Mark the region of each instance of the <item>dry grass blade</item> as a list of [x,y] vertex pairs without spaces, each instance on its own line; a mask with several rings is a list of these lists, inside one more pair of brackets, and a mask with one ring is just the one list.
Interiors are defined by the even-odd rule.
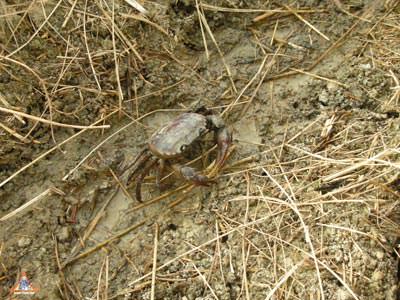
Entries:
[[17,53],[27,46],[39,33],[42,29],[48,22],[49,20],[56,11],[60,5],[63,1],[61,0],[57,2],[53,9],[42,23],[36,30],[33,35],[31,35],[29,39],[26,42],[16,49],[6,56],[9,58]]
[[62,179],[64,181],[68,179],[70,175],[74,173],[87,159],[91,156],[102,146],[109,141],[114,137],[124,130],[136,123],[138,122],[138,119],[129,123],[113,133],[97,145],[90,151],[89,152],[78,164],[65,175]]
[[[256,96],[264,81],[266,77],[269,73],[272,67],[276,62],[275,59],[277,54],[280,52],[281,48],[279,45],[277,49],[271,58],[271,60],[268,64],[256,87],[252,93],[251,97],[250,98],[245,105],[240,115],[240,118],[244,117]],[[238,104],[236,103],[232,103],[232,105]],[[238,101],[239,98],[238,98],[234,101]],[[229,105],[227,108],[228,109]]]
[[[53,147],[47,151],[40,155],[32,161],[20,169],[4,180],[0,183],[0,187],[4,186],[5,184],[14,178],[25,170],[33,165],[48,155],[56,150],[61,146],[69,142],[80,135],[87,131],[88,129],[86,128],[71,136],[66,139],[62,142]],[[112,115],[118,111],[114,111],[101,119],[95,122],[92,126],[105,120]]]
[[98,7],[105,17],[111,24],[111,26],[121,41],[125,43],[133,53],[140,62],[144,62],[143,58],[141,56],[134,46],[130,41],[131,39],[128,38],[119,27],[114,24],[113,17],[109,15],[109,14],[103,7],[99,2],[98,0],[95,1]]
[[126,18],[131,19],[137,20],[148,24],[152,26],[167,36],[169,36],[168,32],[163,28],[159,25],[153,22],[145,17],[140,15],[132,14],[119,13],[119,15]]
[[[310,255],[314,261],[315,267],[316,269],[319,286],[321,293],[322,299],[325,299],[322,281],[319,268],[318,261],[310,233],[309,228],[305,223],[303,218],[293,198],[294,196],[291,188],[290,191],[292,192],[292,196],[287,192],[286,191],[267,170],[263,168],[263,169],[265,173],[279,189],[285,196],[289,202],[289,207],[295,212],[299,219],[304,232],[304,237],[306,242],[309,246],[311,253]],[[290,188],[290,184],[289,182],[289,186]]]
[[74,0],[74,1],[71,6],[71,8],[68,13],[68,14],[63,23],[61,27],[62,28],[64,28],[67,24],[70,19],[75,8],[78,1],[79,0]]
[[202,35],[203,43],[205,51],[205,53],[208,61],[210,59],[210,55],[209,54],[207,42],[204,30],[203,23],[201,17],[201,12],[198,0],[196,0],[196,7],[198,18],[199,23]]
[[[12,107],[7,101],[1,93],[0,95],[0,100],[6,108],[8,108],[12,109]],[[27,123],[23,120],[23,118],[18,115],[14,115],[15,118],[24,125],[25,124]]]
[[211,30],[204,15],[204,14],[199,11],[201,13],[199,14],[201,22],[209,35],[215,46],[219,54],[223,64],[225,68],[230,81],[232,87],[235,93],[237,93],[237,90],[234,82],[232,76],[230,69],[224,57],[224,55],[221,50]]
[[126,2],[130,5],[136,9],[141,13],[146,14],[148,13],[146,9],[139,3],[135,0],[125,0],[125,2]]
[[90,222],[85,229],[84,232],[82,239],[81,238],[73,248],[72,246],[71,253],[73,255],[75,255],[78,250],[79,250],[81,246],[83,246],[86,241],[90,236],[96,227],[97,225],[104,216],[105,212],[106,209],[113,199],[119,190],[116,188],[111,194],[100,209],[99,210],[95,216]]
[[205,277],[200,271],[194,263],[192,261],[192,264],[193,268],[194,268],[209,290],[214,298],[214,299],[218,300],[219,299],[215,293],[215,292]]
[[[27,70],[28,71],[38,79],[46,98],[50,116],[50,122],[52,121],[52,102],[45,83],[43,79],[39,76],[37,72],[35,71],[30,67],[24,63],[17,60],[9,57],[11,55],[5,56],[0,55],[0,63],[2,59],[13,63]],[[55,143],[56,143],[54,136],[53,127],[52,123],[50,123],[51,132],[52,138]],[[61,2],[62,1],[58,2],[61,3]]]
[[132,213],[141,209],[145,207],[149,206],[162,200],[169,197],[170,196],[175,194],[180,191],[184,190],[190,186],[189,184],[185,184],[171,191],[165,192],[165,193],[161,195],[138,205],[132,208],[125,211],[126,214]]
[[385,157],[397,152],[396,149],[390,149],[390,148],[384,150],[370,158],[366,159],[362,161],[352,165],[340,171],[333,173],[335,174],[328,175],[322,178],[322,181],[327,182],[340,179],[339,177],[343,176],[362,167],[372,163],[378,159]]
[[12,129],[0,122],[0,127],[7,132],[22,142],[25,143],[29,142],[29,140],[25,137],[21,135],[14,130]]
[[18,115],[25,118],[40,122],[46,124],[62,127],[68,128],[83,129],[99,129],[110,128],[110,125],[97,125],[84,126],[80,125],[66,124],[53,121],[34,116],[21,112],[15,110],[9,109],[2,107],[0,107],[0,111],[3,112]]
[[111,33],[113,49],[113,53],[115,70],[115,77],[118,89],[118,100],[119,112],[120,116],[122,115],[123,105],[124,96],[123,95],[121,84],[119,73],[119,62],[117,54],[117,49],[115,35],[115,30],[116,26],[115,21],[115,1],[113,1],[112,4],[112,14],[111,19],[112,29]]
[[303,74],[308,75],[312,77],[336,84],[343,87],[348,88],[348,85],[347,85],[336,80],[325,77],[315,74],[302,70],[294,68],[290,68],[290,69]]
[[142,221],[127,228],[121,231],[110,238],[105,240],[106,241],[101,242],[84,252],[78,255],[66,260],[62,265],[61,267],[64,268],[68,265],[82,258],[87,256],[96,251],[102,248],[112,242],[117,240],[132,231],[142,226],[148,221],[151,219],[147,218]]
[[154,242],[153,261],[152,268],[151,295],[150,299],[153,300],[155,299],[155,287],[156,281],[157,261],[157,255],[158,245],[159,231],[159,227],[157,223],[155,225]]
[[[288,12],[288,10],[282,9],[257,9],[259,8],[254,9],[248,8],[250,9],[242,8],[233,8],[221,7],[203,3],[201,3],[201,7],[205,10],[217,11],[226,12],[247,13],[263,12],[268,13],[284,13]],[[291,9],[294,11],[298,13],[307,13],[322,12],[325,10],[307,9]]]
[[303,22],[308,26],[322,37],[328,41],[330,41],[330,39],[324,34],[309,22],[306,20],[300,15],[290,7],[286,5],[284,5],[285,7],[299,19]]
[[[343,0],[319,1],[318,10],[301,6],[307,1],[287,1],[286,9],[279,1],[224,1],[188,0],[156,1],[136,0],[54,1],[0,2],[0,13],[3,21],[0,36],[5,42],[0,48],[0,88],[0,144],[0,195],[3,208],[0,221],[0,274],[0,283],[8,286],[13,279],[7,274],[22,267],[18,262],[30,261],[39,241],[44,251],[38,259],[45,270],[53,270],[59,281],[48,281],[48,287],[64,300],[91,299],[156,299],[176,295],[214,299],[271,299],[330,298],[350,299],[379,298],[384,287],[385,296],[395,298],[396,269],[399,252],[392,249],[399,232],[399,110],[400,94],[399,61],[400,21],[398,0],[372,1],[362,4]],[[233,132],[233,146],[229,148],[229,162],[223,166],[216,165],[216,149],[224,146],[217,132],[208,132],[182,157],[168,157],[165,165],[150,144],[137,160],[130,161],[131,155],[145,143],[152,128],[160,128],[175,116],[197,105],[205,105],[211,113],[221,113]],[[215,183],[206,188],[180,179],[175,163],[192,167]],[[131,194],[133,178],[142,185],[144,202],[139,204]],[[40,225],[50,212],[52,236],[43,234]],[[158,161],[161,171],[146,177],[140,171]],[[50,186],[62,186],[65,196],[53,195]],[[164,192],[157,191],[156,182],[174,185]],[[64,219],[72,205],[80,212]],[[196,131],[193,138],[205,132],[189,121]],[[169,147],[172,139],[165,139],[160,148]],[[4,259],[10,251],[18,256],[11,260]],[[15,199],[23,199],[33,194],[15,208]],[[185,143],[185,129],[177,142]]]
[[266,300],[270,300],[274,298],[277,291],[297,270],[300,267],[305,263],[306,259],[303,259],[303,260],[299,262],[295,265],[281,277],[277,283],[278,284],[275,284],[274,288],[270,290],[265,299]]
[[[247,274],[248,270],[247,266],[248,262],[250,248],[250,244],[248,247],[247,244],[247,240],[245,237],[247,236],[246,231],[246,227],[243,231],[242,244],[242,266],[243,270],[242,277],[242,290],[244,286],[246,299],[248,300],[250,299],[249,288],[249,284]],[[244,174],[247,185],[246,190],[246,208],[244,217],[243,224],[247,224],[249,216],[249,200],[248,198],[250,194],[250,177],[248,173]]]
[[65,195],[62,191],[54,187],[51,187],[46,190],[24,204],[18,208],[6,215],[0,218],[0,222],[3,222],[19,214],[24,210],[30,206],[34,204],[40,200],[53,193],[55,193],[61,195]]
[[262,69],[263,70],[267,60],[270,55],[268,53],[264,58],[259,67],[256,73],[252,78],[241,91],[234,101],[227,106],[221,114],[222,115],[230,111],[235,104],[238,103],[241,98],[247,90],[260,75],[262,73]]
[[400,82],[398,78],[394,73],[392,70],[389,70],[390,75],[393,79],[396,85],[390,89],[394,90],[393,96],[384,104],[387,106],[393,105],[396,106],[399,104],[400,96]]
[[[87,4],[87,0],[85,0],[84,14],[83,17],[83,33],[85,45],[89,62],[93,75],[94,78],[98,88],[98,89],[100,93],[102,89],[98,79],[98,77],[95,70],[91,53],[89,47],[87,35],[86,24],[87,23],[86,18]],[[72,7],[70,12],[72,12],[73,8]],[[76,2],[72,5],[75,6]]]

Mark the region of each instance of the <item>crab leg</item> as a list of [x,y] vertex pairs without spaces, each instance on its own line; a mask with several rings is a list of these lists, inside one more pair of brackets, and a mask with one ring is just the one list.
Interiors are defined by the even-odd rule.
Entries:
[[176,164],[172,165],[172,167],[175,172],[177,172],[186,180],[194,183],[195,185],[208,186],[213,183],[214,183],[214,181],[205,176],[200,174],[193,168],[187,166],[183,166],[178,164]]
[[122,175],[128,170],[134,167],[133,171],[130,173],[126,182],[127,182],[128,185],[130,181],[131,182],[132,179],[143,166],[151,157],[152,156],[150,152],[149,152],[147,148],[145,148],[136,156],[135,160],[124,169],[121,174]]
[[162,190],[162,185],[161,181],[165,168],[166,163],[164,159],[159,159],[159,163],[156,174],[156,184],[159,189]]
[[219,129],[216,133],[216,137],[218,146],[217,163],[218,168],[221,168],[225,162],[225,161],[227,157],[229,148],[232,142],[232,134],[231,130],[226,127],[224,127]]
[[141,185],[144,179],[152,167],[157,163],[157,159],[153,157],[153,158],[149,160],[148,158],[146,161],[146,163],[136,180],[136,188],[135,190],[137,202],[138,201],[142,203],[141,190]]
[[215,138],[218,145],[218,152],[217,157],[216,164],[218,168],[222,167],[227,157],[228,151],[230,146],[232,142],[232,132],[225,124],[223,120],[220,116],[216,115],[208,115],[207,118],[212,130],[214,130],[215,134]]

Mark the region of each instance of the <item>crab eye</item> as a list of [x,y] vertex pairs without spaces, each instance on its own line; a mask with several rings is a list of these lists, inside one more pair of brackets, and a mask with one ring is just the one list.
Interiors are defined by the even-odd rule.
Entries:
[[180,148],[180,151],[183,152],[187,149],[187,146],[186,145],[182,145]]

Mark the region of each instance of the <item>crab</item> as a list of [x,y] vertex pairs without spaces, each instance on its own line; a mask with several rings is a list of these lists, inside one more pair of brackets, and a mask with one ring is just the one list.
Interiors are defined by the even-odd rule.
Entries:
[[141,185],[145,177],[153,167],[158,166],[156,176],[156,183],[159,188],[160,186],[161,177],[165,167],[169,167],[186,180],[196,185],[205,186],[209,186],[214,181],[191,167],[179,163],[184,154],[189,152],[193,144],[209,132],[213,131],[218,150],[216,161],[216,168],[222,167],[226,159],[232,140],[232,132],[225,124],[222,118],[218,115],[212,114],[206,109],[200,109],[195,112],[191,112],[183,113],[166,125],[154,132],[145,146],[135,159],[125,170],[134,167],[132,172],[127,179],[129,183],[136,174],[135,196],[138,201],[142,203],[141,189]]

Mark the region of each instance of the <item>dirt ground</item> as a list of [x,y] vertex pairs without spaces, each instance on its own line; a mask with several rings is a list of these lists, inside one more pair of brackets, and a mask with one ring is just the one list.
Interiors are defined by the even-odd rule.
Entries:
[[[125,0],[98,0],[93,1],[51,0],[33,1],[1,0],[0,8],[0,299],[180,299],[185,300],[226,299],[399,299],[400,189],[400,81],[400,1],[334,0],[330,1],[310,0],[281,1],[255,0],[146,0],[140,2],[148,12],[142,15]],[[212,133],[207,134],[182,157],[216,181],[210,187],[196,187],[174,175],[165,178],[166,188],[158,189],[153,169],[142,185],[143,204],[135,200],[135,181],[127,183],[128,172],[122,172],[136,157],[154,131],[182,113],[200,105],[221,116],[233,133],[233,142],[228,160],[220,171],[213,168],[216,155]],[[22,273],[26,272],[33,286],[39,289],[34,296],[9,295]]]

